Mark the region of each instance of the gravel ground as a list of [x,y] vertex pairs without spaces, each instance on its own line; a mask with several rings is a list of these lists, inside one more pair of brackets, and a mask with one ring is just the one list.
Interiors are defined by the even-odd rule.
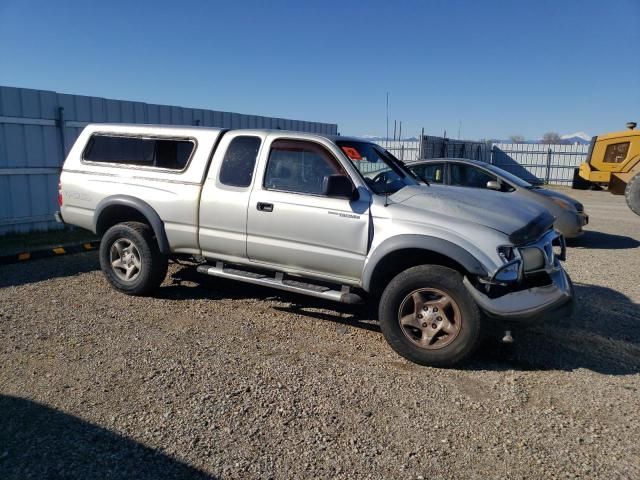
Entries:
[[95,252],[0,267],[0,478],[409,478],[640,478],[640,401],[640,219],[628,211],[622,198],[602,192],[574,192],[592,217],[587,234],[570,248],[567,268],[576,284],[577,310],[574,317],[556,325],[543,325],[516,336],[516,344],[510,349],[488,340],[471,364],[461,369],[441,370],[415,366],[388,349],[375,323],[363,311],[265,289],[200,277],[186,266],[173,264],[168,279],[155,298],[130,298],[112,291],[101,277]]

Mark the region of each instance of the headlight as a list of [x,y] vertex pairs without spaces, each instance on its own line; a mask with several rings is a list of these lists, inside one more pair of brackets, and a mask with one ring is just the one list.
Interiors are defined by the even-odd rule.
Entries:
[[523,262],[523,268],[525,272],[528,272],[543,269],[545,266],[545,259],[543,253],[540,249],[536,248],[524,248],[520,250],[520,252]]
[[566,245],[563,236],[556,231],[550,230],[536,241],[523,246],[518,247],[507,245],[498,247],[497,252],[502,261],[503,265],[497,269],[491,278],[485,279],[484,283],[491,284],[505,284],[519,282],[524,278],[525,274],[544,271],[550,273],[560,268],[559,261],[564,261],[566,257]]

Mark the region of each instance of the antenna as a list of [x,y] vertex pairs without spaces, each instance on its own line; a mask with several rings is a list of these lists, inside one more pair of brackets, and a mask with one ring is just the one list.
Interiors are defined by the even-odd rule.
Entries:
[[389,92],[387,92],[386,95],[386,141],[388,144],[389,138]]
[[458,140],[460,140],[461,136],[461,127],[462,123],[460,119],[459,121],[458,136]]

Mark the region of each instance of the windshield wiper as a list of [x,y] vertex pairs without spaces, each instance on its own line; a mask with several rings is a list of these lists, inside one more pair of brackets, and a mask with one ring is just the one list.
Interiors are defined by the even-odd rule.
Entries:
[[423,181],[427,186],[430,186],[430,182],[425,178],[415,173],[408,167],[407,167],[406,163],[398,159],[394,155],[389,154],[390,156],[389,160],[393,162],[400,166],[403,173],[406,177],[407,172],[412,178],[419,181]]
[[430,186],[430,183],[425,177],[419,176],[416,173],[416,178],[419,180],[423,181],[427,186]]

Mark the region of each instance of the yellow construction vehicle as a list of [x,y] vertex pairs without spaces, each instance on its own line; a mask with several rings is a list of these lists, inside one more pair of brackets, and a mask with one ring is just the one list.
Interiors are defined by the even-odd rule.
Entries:
[[628,130],[600,135],[592,138],[586,162],[582,163],[574,172],[573,188],[584,189],[596,186],[607,188],[612,194],[624,194],[629,207],[635,214],[640,215],[640,130],[635,130],[636,122],[627,123]]

